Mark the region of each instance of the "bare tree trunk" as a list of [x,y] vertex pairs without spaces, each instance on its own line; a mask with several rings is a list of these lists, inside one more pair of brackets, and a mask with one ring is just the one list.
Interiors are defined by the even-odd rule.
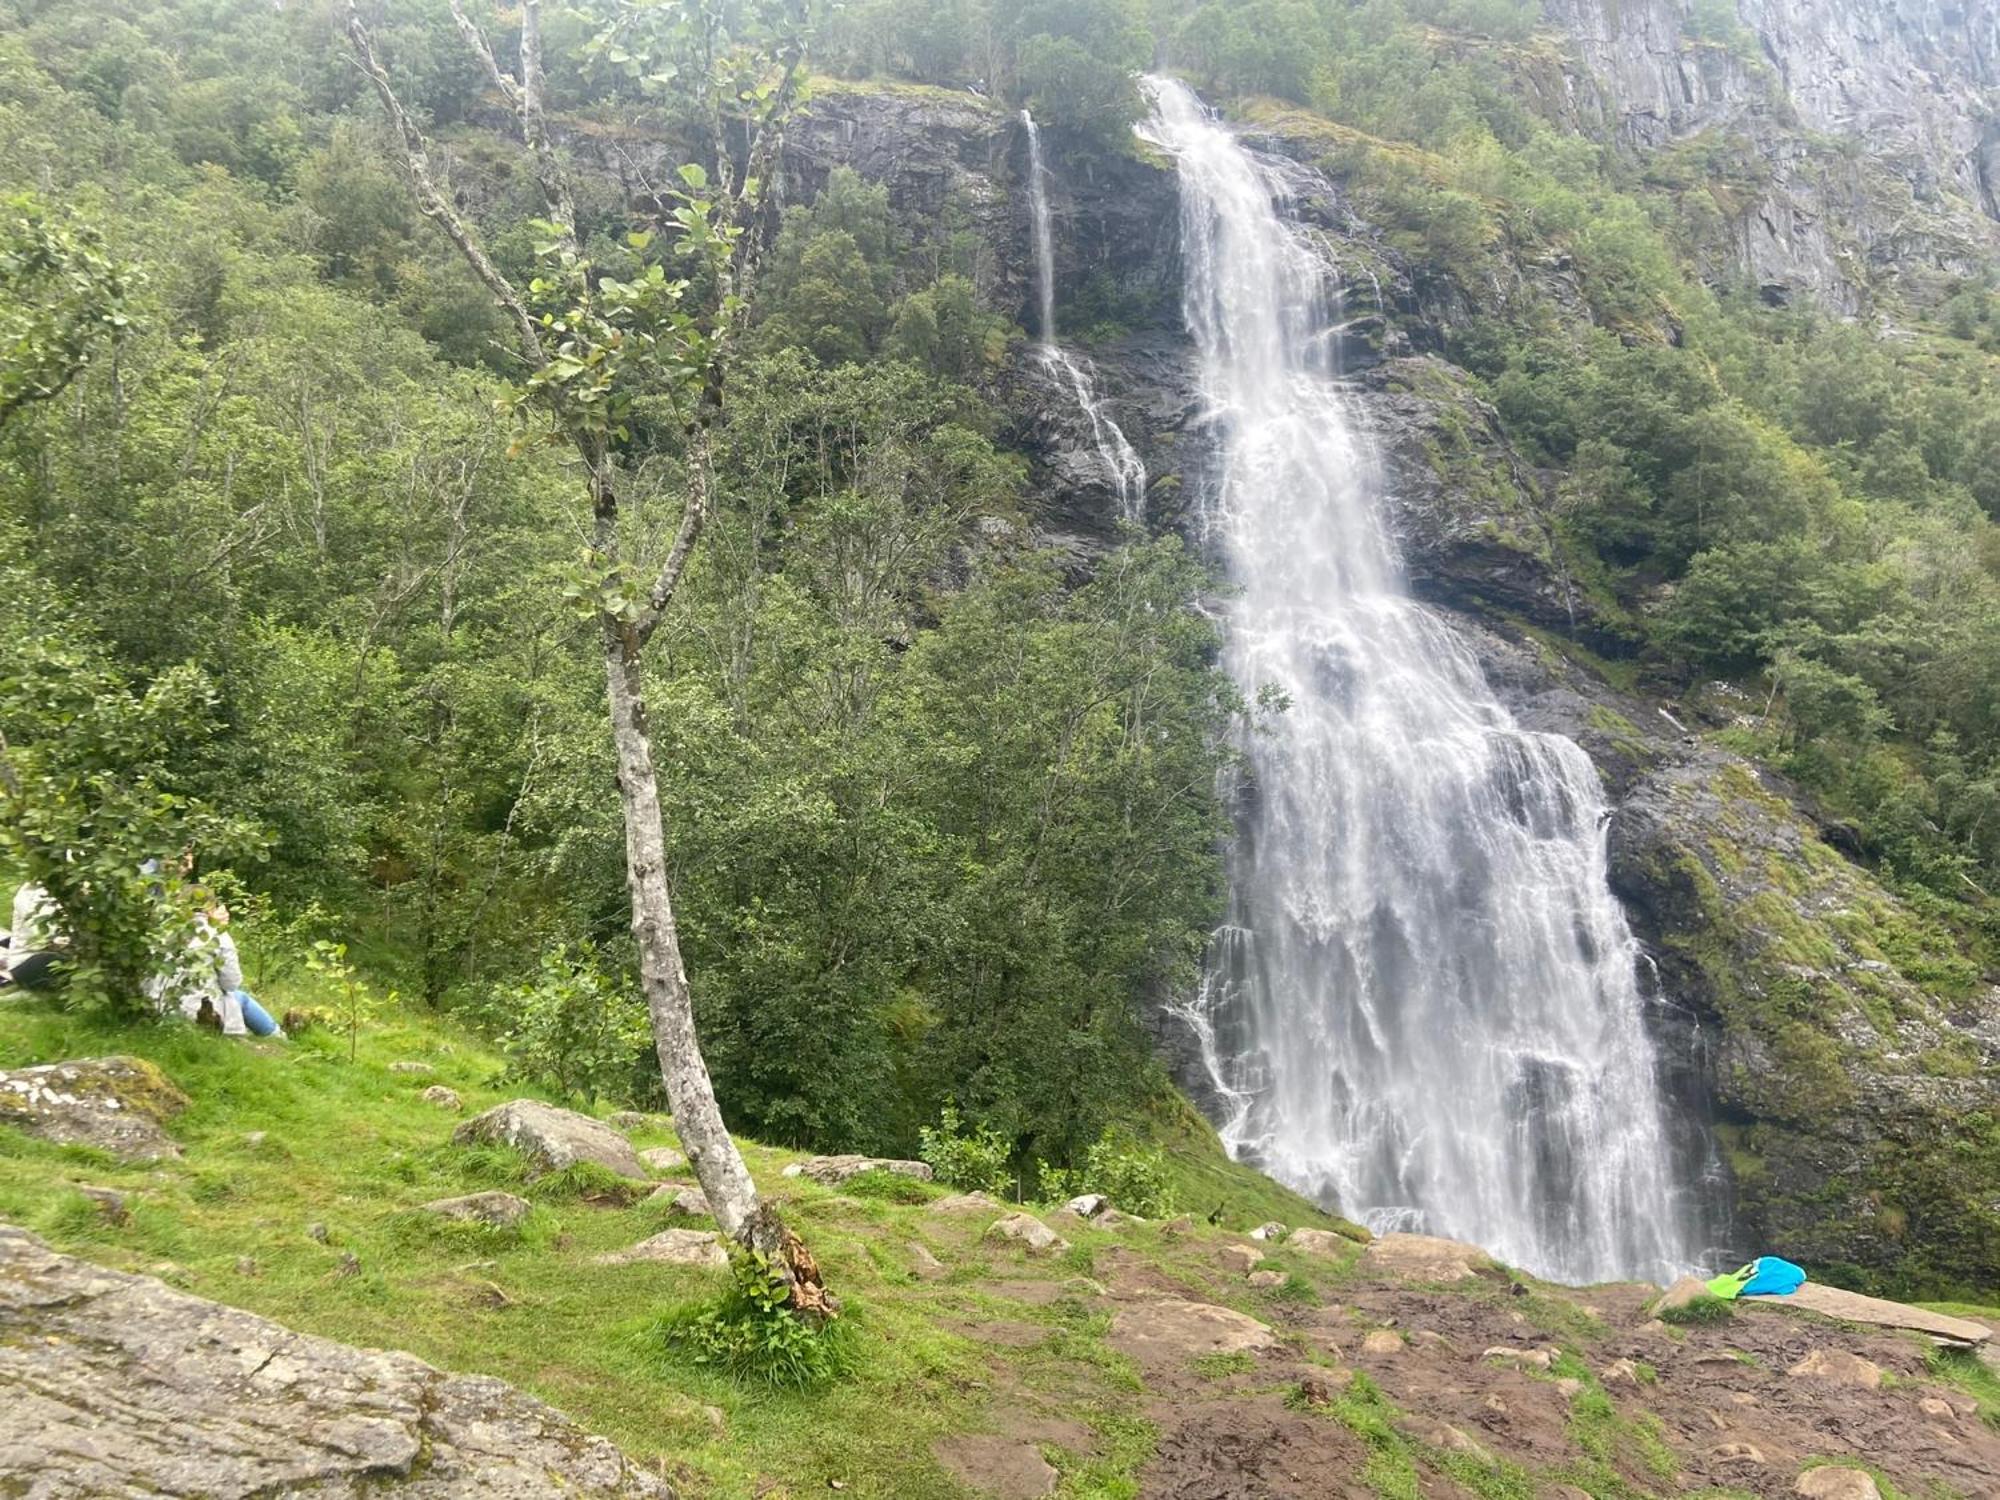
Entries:
[[808,1317],[825,1318],[837,1309],[808,1250],[768,1203],[761,1202],[743,1159],[726,1128],[696,1036],[691,1000],[666,876],[664,830],[644,697],[643,658],[624,623],[607,616],[601,623],[618,784],[627,844],[627,874],[641,979],[657,1053],[677,1133],[722,1233],[762,1255],[792,1283],[794,1308]]

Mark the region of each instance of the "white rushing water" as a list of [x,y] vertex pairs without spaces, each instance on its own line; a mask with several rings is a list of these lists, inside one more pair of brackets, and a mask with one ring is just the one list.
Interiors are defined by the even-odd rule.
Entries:
[[1290,707],[1243,742],[1249,779],[1232,856],[1231,917],[1212,942],[1210,978],[1189,1016],[1230,1116],[1221,1127],[1232,1153],[1372,1225],[1468,1239],[1537,1274],[1574,1283],[1632,1275],[1666,1280],[1692,1262],[1689,1206],[1675,1186],[1655,1060],[1642,1023],[1636,944],[1605,878],[1607,812],[1593,764],[1571,740],[1522,730],[1490,691],[1473,656],[1437,616],[1411,599],[1384,515],[1384,478],[1327,360],[1338,309],[1320,259],[1281,214],[1283,182],[1175,80],[1151,79],[1148,136],[1177,162],[1182,199],[1185,306],[1218,439],[1217,471],[1203,498],[1212,541],[1237,593],[1226,605],[1226,665],[1246,693],[1275,685]]
[[1146,477],[1144,464],[1095,392],[1093,378],[1085,362],[1062,348],[1056,334],[1053,233],[1046,168],[1039,130],[1029,110],[1021,111],[1029,152],[1029,197],[1034,237],[1038,318],[1036,356],[1053,375],[1063,381],[1090,424],[1094,443],[1125,519],[1137,520],[1143,512]]

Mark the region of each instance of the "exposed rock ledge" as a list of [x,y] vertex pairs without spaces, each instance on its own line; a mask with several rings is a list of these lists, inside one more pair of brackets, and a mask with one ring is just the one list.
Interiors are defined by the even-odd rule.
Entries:
[[339,1497],[384,1493],[438,1500],[542,1500],[554,1496],[620,1500],[673,1500],[673,1488],[641,1470],[608,1441],[584,1433],[559,1412],[492,1377],[449,1375],[403,1353],[358,1348],[291,1331],[258,1316],[173,1290],[150,1278],[115,1272],[54,1252],[23,1230],[0,1224],[0,1482],[0,1493],[40,1500],[118,1496],[200,1496],[207,1500],[269,1495]]

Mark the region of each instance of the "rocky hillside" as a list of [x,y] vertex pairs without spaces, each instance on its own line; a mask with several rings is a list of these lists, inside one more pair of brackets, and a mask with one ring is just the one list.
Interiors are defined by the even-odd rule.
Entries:
[[[1759,705],[1728,690],[1639,681],[1623,655],[1618,607],[1571,557],[1552,500],[1562,475],[1533,467],[1510,445],[1468,374],[1448,359],[1455,325],[1479,311],[1466,293],[1370,222],[1343,169],[1342,136],[1308,115],[1270,106],[1250,122],[1291,177],[1293,211],[1316,230],[1350,313],[1341,338],[1358,408],[1380,444],[1414,586],[1454,615],[1526,721],[1576,737],[1595,756],[1616,804],[1613,881],[1655,962],[1652,1019],[1677,1107],[1683,1163],[1719,1257],[1776,1250],[1840,1277],[1892,1286],[1989,1283],[2000,1260],[2000,993],[1943,926],[1910,910],[1842,850],[1843,838],[1799,791],[1734,748]],[[1738,238],[1731,253],[1777,292],[1790,286],[1849,308],[2000,246],[1964,104],[1984,83],[1939,61],[1978,55],[1899,12],[1860,64],[1825,51],[1850,33],[1772,7],[1769,62],[1687,39],[1650,6],[1582,7],[1569,16],[1575,43],[1559,53],[1563,94],[1579,128],[1612,119],[1625,150],[1665,152],[1706,132],[1750,131],[1755,149],[1791,166],[1768,186],[1816,226],[1812,235]],[[1207,456],[1188,345],[1179,327],[1176,186],[1167,164],[1138,155],[1083,155],[1054,181],[1058,280],[1065,306],[1117,288],[1117,336],[1085,344],[1111,409],[1148,463],[1148,524],[1200,534],[1189,508]],[[1018,122],[966,93],[835,85],[816,98],[797,149],[801,195],[843,161],[884,183],[915,234],[954,211],[990,246],[982,292],[1000,306],[1026,300],[1032,263]],[[1033,457],[1038,524],[1085,559],[1115,533],[1117,506],[1086,422],[1066,390],[1025,359],[1011,377],[1016,439]],[[1205,1085],[1184,1027],[1164,1012],[1154,1028],[1192,1094]],[[1533,261],[1511,269],[1562,307],[1580,302],[1566,267]],[[1833,213],[1817,170],[1822,158],[1874,175]],[[1890,128],[1898,149],[1856,157],[1851,142]],[[1911,203],[1948,231],[1915,231]],[[1846,233],[1869,237],[1852,255],[1831,247]],[[1905,237],[1875,233],[1878,207]],[[1799,98],[1788,105],[1777,75],[1796,80]]]
[[[19,1003],[0,1013],[0,1059],[24,1063],[93,1040],[154,1055],[0,1073],[9,1108],[0,1177],[0,1395],[12,1419],[0,1444],[0,1488],[29,1495],[793,1496],[965,1497],[1478,1496],[1501,1500],[1717,1494],[1852,1500],[1992,1493],[2000,1482],[2000,1384],[1973,1353],[1768,1303],[1654,1317],[1655,1287],[1547,1287],[1492,1265],[1476,1248],[1400,1235],[1365,1244],[1300,1216],[1258,1223],[1273,1200],[1229,1198],[1216,1225],[1190,1215],[1147,1224],[1091,1204],[1019,1206],[952,1192],[890,1163],[800,1157],[744,1143],[759,1182],[809,1238],[845,1302],[840,1382],[802,1395],[745,1387],[695,1360],[669,1337],[675,1305],[709,1306],[726,1281],[698,1193],[680,1181],[670,1121],[636,1114],[594,1120],[494,1088],[494,1059],[450,1032],[400,1019],[368,1035],[358,1063],[320,1034],[283,1045],[143,1029],[108,1038]],[[1976,1340],[1983,1324],[1889,1313]],[[144,1131],[103,1130],[105,1116],[145,1117]]]

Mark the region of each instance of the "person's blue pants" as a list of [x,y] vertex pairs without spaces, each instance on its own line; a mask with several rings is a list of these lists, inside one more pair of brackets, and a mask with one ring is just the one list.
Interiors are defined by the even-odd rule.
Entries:
[[276,1034],[279,1028],[277,1023],[246,990],[239,989],[234,992],[234,997],[241,1009],[246,1027],[254,1036],[267,1037]]

